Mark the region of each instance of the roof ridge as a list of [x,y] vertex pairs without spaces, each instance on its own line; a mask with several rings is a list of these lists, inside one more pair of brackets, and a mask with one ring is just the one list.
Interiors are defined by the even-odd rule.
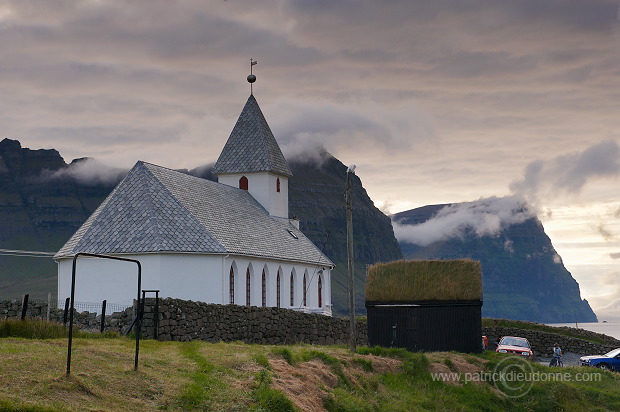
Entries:
[[[163,246],[163,239],[161,235],[159,218],[158,217],[153,203],[152,188],[150,185],[145,184],[146,182],[142,181],[145,176],[141,175],[139,177],[142,183],[140,187],[141,192],[145,195],[148,194],[146,197],[147,206],[147,210],[149,214],[148,218],[153,222],[152,224],[156,229],[154,233],[155,237],[155,242],[158,249],[161,249]],[[143,161],[140,165],[140,167],[144,172],[149,174],[159,185],[165,189],[164,185],[153,174],[146,165],[149,163]]]

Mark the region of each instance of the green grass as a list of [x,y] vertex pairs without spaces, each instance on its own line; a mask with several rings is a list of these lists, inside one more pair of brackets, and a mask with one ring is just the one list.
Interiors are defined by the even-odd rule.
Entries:
[[482,296],[481,267],[480,262],[469,259],[459,260],[403,260],[392,262],[375,264],[369,267],[366,283],[366,300],[371,301],[415,301],[438,300],[480,300]]
[[[86,410],[109,411],[158,410],[177,411],[304,411],[301,401],[322,405],[329,411],[562,411],[607,411],[620,410],[620,374],[584,368],[553,368],[553,372],[560,371],[570,378],[564,381],[536,381],[525,397],[511,398],[500,394],[492,381],[452,384],[432,378],[431,372],[438,368],[461,373],[463,365],[484,372],[493,372],[496,368],[524,361],[487,351],[482,355],[450,353],[412,353],[402,349],[360,347],[354,355],[344,346],[289,345],[285,346],[251,345],[241,343],[173,342],[142,341],[138,371],[133,370],[134,341],[126,338],[98,339],[79,337],[73,340],[72,375],[65,377],[66,339],[50,339],[0,338],[0,411],[79,411]],[[544,373],[551,371],[549,367],[531,363],[532,371]],[[576,375],[584,373],[601,379],[579,381]],[[287,385],[295,381],[313,387],[315,391]],[[287,361],[274,363],[276,357]]]
[[257,382],[252,392],[252,396],[256,404],[250,408],[250,411],[257,412],[261,411],[280,412],[289,412],[299,410],[294,405],[291,400],[287,398],[285,394],[271,387],[271,377],[268,371],[264,370],[264,369],[257,373],[256,378]]
[[[61,324],[38,319],[26,319],[22,320],[8,319],[6,320],[0,321],[0,337],[20,337],[30,339],[51,339],[67,337],[68,335],[68,328]],[[78,332],[76,327],[74,330],[74,336],[77,336]]]
[[[0,321],[0,338],[13,337],[19,337],[29,339],[55,339],[68,337],[68,327],[61,324],[40,319],[34,319],[28,318],[23,320],[9,319]],[[95,339],[114,339],[119,337],[118,332],[111,332],[97,333],[80,331],[78,327],[74,325],[72,336]]]

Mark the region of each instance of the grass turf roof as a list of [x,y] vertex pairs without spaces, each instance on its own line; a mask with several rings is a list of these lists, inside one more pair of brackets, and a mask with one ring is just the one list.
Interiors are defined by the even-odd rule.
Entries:
[[482,296],[481,267],[480,262],[469,259],[459,260],[402,260],[386,263],[379,263],[371,266],[368,270],[366,285],[366,301],[395,302],[441,300],[481,300]]

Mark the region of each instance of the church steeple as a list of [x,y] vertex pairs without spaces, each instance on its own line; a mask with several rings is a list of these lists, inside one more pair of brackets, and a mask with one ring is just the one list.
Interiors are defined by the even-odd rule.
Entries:
[[250,95],[234,127],[232,132],[213,169],[215,175],[228,174],[263,172],[269,172],[287,177],[293,176],[277,142],[254,96]]
[[218,178],[218,182],[246,190],[273,216],[288,218],[288,179],[292,174],[277,142],[254,96],[250,95],[212,171]]

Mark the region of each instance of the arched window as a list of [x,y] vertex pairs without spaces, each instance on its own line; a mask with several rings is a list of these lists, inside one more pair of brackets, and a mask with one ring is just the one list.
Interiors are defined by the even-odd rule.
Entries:
[[235,292],[234,287],[235,289],[235,284],[234,269],[232,265],[230,269],[229,282],[229,301],[230,305],[235,303],[234,298]]
[[266,276],[265,271],[263,268],[262,275],[262,284],[261,289],[262,287],[262,306],[265,307],[266,307],[266,296],[267,292],[266,287]]
[[280,192],[280,180],[281,179],[277,178],[276,183],[276,191],[279,192]]
[[247,191],[249,187],[249,185],[247,177],[243,176],[239,179],[239,188]]
[[319,276],[318,281],[318,307],[321,308],[322,308],[322,278],[323,277]]
[[307,306],[307,282],[306,273],[304,273],[303,282],[303,306]]
[[276,284],[277,282],[276,293],[277,293],[276,297],[277,303],[276,301],[276,305],[279,309],[281,306],[281,280],[280,271],[278,271],[277,275]]
[[250,271],[249,266],[246,272],[246,306],[250,306],[251,300],[250,302],[251,292],[250,275]]
[[290,277],[290,305],[291,307],[294,306],[294,273],[292,270]]

